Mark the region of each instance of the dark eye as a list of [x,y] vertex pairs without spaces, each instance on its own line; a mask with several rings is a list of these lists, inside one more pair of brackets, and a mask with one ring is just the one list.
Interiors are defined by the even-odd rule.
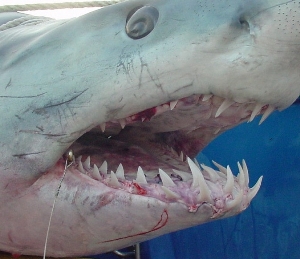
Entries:
[[148,35],[154,28],[157,22],[159,15],[159,13],[157,9],[153,7],[149,6],[143,6],[134,9],[130,12],[128,16],[126,21],[126,25],[125,29],[128,36],[133,39],[140,39]]

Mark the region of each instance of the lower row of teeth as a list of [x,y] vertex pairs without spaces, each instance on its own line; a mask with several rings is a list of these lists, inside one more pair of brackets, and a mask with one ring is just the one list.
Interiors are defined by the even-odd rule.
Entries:
[[[227,202],[227,207],[230,208],[238,206],[246,193],[249,203],[257,193],[260,187],[262,179],[262,175],[258,180],[256,184],[251,188],[248,187],[249,183],[249,177],[247,165],[243,159],[242,165],[238,162],[239,173],[235,178],[229,166],[226,168],[213,161],[213,162],[219,171],[202,164],[200,166],[196,160],[194,161],[187,157],[187,162],[191,172],[191,174],[189,173],[173,169],[173,171],[176,176],[177,181],[173,181],[169,174],[160,168],[158,171],[161,183],[159,184],[155,183],[156,189],[159,185],[159,188],[167,200],[180,201],[182,197],[181,192],[176,190],[179,189],[178,182],[187,184],[190,189],[196,193],[196,199],[197,203],[201,203],[206,202],[212,204],[218,199],[217,195],[224,197],[230,197],[231,201]],[[140,167],[137,168],[136,178],[131,181],[127,180],[125,177],[124,169],[122,164],[120,164],[115,172],[111,171],[109,175],[108,170],[108,165],[105,160],[99,168],[96,164],[91,168],[90,161],[90,157],[89,155],[83,163],[80,156],[76,160],[77,168],[81,173],[86,174],[93,178],[93,179],[101,182],[112,188],[128,190],[131,182],[135,187],[138,186],[145,187],[145,191],[141,193],[147,197],[147,190],[153,183],[149,184],[145,175],[144,170]],[[221,192],[213,190],[216,188],[222,188]],[[233,196],[234,187],[237,190],[234,198]],[[177,180],[181,178],[181,182]]]

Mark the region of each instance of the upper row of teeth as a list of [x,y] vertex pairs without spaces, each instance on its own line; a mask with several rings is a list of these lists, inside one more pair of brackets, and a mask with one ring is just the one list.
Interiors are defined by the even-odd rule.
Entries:
[[[265,109],[259,122],[260,126],[270,115],[276,108],[274,106],[266,104],[257,103],[254,107],[250,116],[248,120],[248,122],[252,122],[256,116],[260,113],[261,113],[263,107],[267,106],[267,109]],[[230,99],[224,99],[224,100],[217,110],[215,116],[216,119],[218,117],[236,102]],[[163,105],[156,107],[157,109],[156,115],[157,115],[164,112],[169,110],[173,110],[176,107],[180,100],[176,100]],[[117,120],[117,121],[120,125],[123,130],[127,124],[135,120],[136,115],[132,115],[127,118]],[[201,95],[201,99],[204,103],[205,102],[211,99],[213,96],[212,94],[208,94],[206,95]],[[103,123],[99,125],[103,133],[104,132],[105,132],[106,127],[106,123]],[[142,123],[146,118],[141,118]]]
[[[202,169],[209,175],[210,181],[215,183],[219,177],[226,178],[226,184],[222,187],[225,194],[231,194],[233,191],[235,181],[238,183],[241,189],[248,188],[249,182],[249,176],[247,166],[243,159],[242,164],[238,163],[239,174],[237,176],[235,180],[231,170],[229,166],[226,168],[215,162],[213,162],[220,171],[217,171],[210,167],[201,164]],[[89,172],[92,178],[101,181],[105,179],[105,183],[111,187],[116,188],[122,188],[122,181],[126,180],[123,165],[119,164],[117,170],[108,174],[108,165],[106,161],[98,168],[98,166],[94,164],[93,168],[91,168],[89,155],[84,162],[81,162],[81,157],[78,158],[78,167],[79,171],[85,174]],[[197,197],[197,201],[202,202],[208,202],[213,203],[210,189],[204,177],[199,164],[193,161],[187,156],[187,161],[192,174],[173,169],[174,173],[180,176],[184,182],[192,179],[191,185],[190,189],[198,189],[200,192]],[[163,185],[159,185],[165,194],[166,198],[173,199],[180,199],[180,195],[173,191],[176,191],[176,184],[168,174],[163,170],[159,168],[159,174],[162,184]],[[148,184],[144,171],[141,167],[138,167],[135,182],[139,184]],[[262,177],[260,177],[256,184],[249,190],[248,195],[249,202],[256,194],[261,186]],[[243,196],[243,191],[241,191],[234,199],[234,203],[231,203],[232,206],[240,203]]]

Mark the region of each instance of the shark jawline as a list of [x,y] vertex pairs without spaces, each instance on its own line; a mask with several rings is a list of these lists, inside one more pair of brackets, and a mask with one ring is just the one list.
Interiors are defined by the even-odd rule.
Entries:
[[[232,210],[237,213],[245,209],[260,187],[262,177],[252,189],[248,189],[248,168],[243,160],[243,166],[238,163],[240,174],[236,177],[232,176],[230,167],[226,168],[214,162],[219,170],[215,170],[207,166],[198,164],[190,159],[194,157],[210,142],[218,135],[244,121],[251,122],[258,114],[263,114],[260,124],[276,109],[271,105],[252,102],[240,103],[212,95],[194,95],[177,100],[168,102],[156,107],[151,108],[121,119],[115,119],[99,125],[84,134],[72,144],[60,161],[61,164],[70,154],[77,156],[67,171],[79,174],[105,185],[110,188],[124,191],[131,194],[155,198],[164,202],[178,202],[184,204],[190,212],[195,212],[203,202],[212,204],[215,212],[212,218],[217,218]],[[220,196],[226,197],[224,202],[216,201],[220,199],[213,193],[218,188]],[[247,202],[243,201],[241,194],[246,192],[248,196]],[[237,190],[236,184],[241,190]]]

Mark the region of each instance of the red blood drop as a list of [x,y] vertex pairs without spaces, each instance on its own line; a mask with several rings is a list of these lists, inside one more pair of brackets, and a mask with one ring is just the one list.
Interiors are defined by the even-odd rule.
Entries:
[[142,195],[144,195],[148,192],[146,190],[142,188],[139,184],[135,183],[133,183],[133,184],[137,190],[137,194]]

